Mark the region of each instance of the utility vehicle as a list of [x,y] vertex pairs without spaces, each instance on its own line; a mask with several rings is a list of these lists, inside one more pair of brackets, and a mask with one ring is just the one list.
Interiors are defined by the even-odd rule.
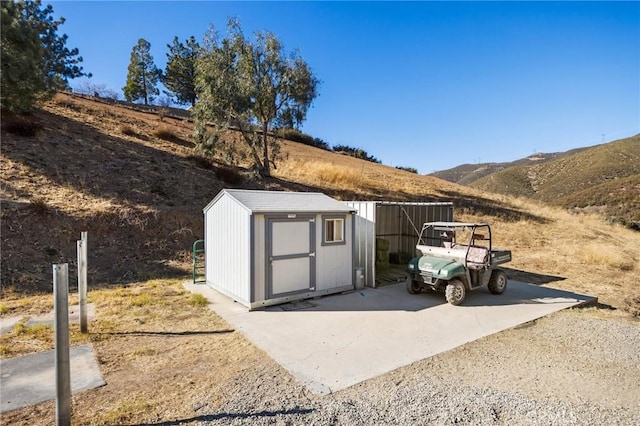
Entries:
[[463,302],[468,291],[487,285],[490,292],[494,294],[501,294],[507,289],[507,275],[496,266],[509,262],[512,258],[510,250],[493,249],[491,227],[485,223],[439,222],[429,222],[423,224],[416,247],[421,255],[412,259],[408,264],[406,288],[410,294],[417,294],[428,290],[444,292],[447,301],[453,305],[459,305]]

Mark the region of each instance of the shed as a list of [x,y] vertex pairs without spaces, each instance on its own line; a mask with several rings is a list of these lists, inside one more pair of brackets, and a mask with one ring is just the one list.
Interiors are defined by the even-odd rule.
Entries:
[[383,239],[388,241],[388,254],[405,254],[411,256],[415,256],[415,246],[423,223],[434,221],[453,221],[453,213],[454,207],[452,202],[396,202],[374,201],[350,201],[344,203],[356,211],[354,249],[355,267],[364,271],[364,284],[368,287],[376,287],[376,239]]
[[321,193],[282,192],[250,190],[224,189],[204,208],[205,236],[205,276],[207,284],[251,309],[354,289],[353,241],[354,237],[354,213],[352,208]]

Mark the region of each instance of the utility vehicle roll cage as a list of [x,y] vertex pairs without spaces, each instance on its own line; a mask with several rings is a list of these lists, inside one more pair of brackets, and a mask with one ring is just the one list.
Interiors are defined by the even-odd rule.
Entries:
[[[486,223],[447,222],[428,222],[423,224],[418,241],[417,245],[434,246],[440,246],[445,242],[450,240],[452,244],[456,244],[456,233],[468,230],[472,233],[469,241],[462,243],[472,247],[476,241],[489,241],[489,246],[488,248],[490,252],[492,248],[492,239],[490,226]],[[435,236],[428,235],[429,228],[442,233]],[[488,234],[477,234],[476,231],[479,228],[485,228]],[[435,240],[436,245],[428,243]]]

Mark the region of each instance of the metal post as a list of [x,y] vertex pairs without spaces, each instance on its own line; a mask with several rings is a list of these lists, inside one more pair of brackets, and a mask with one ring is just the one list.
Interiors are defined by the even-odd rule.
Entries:
[[79,300],[80,322],[80,331],[85,334],[88,330],[87,321],[87,309],[86,305],[87,299],[87,232],[83,231],[81,234],[81,240],[77,241],[78,272],[78,292]]
[[55,352],[56,374],[56,426],[70,426],[71,422],[71,397],[70,374],[70,366],[68,306],[68,264],[53,264],[53,280],[54,300],[55,322]]

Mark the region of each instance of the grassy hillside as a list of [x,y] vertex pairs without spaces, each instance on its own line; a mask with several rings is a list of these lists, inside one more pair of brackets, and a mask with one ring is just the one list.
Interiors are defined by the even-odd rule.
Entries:
[[569,208],[586,208],[603,213],[611,220],[622,223],[633,228],[640,229],[640,136],[636,136],[594,147],[567,155],[541,164],[511,167],[476,180],[469,185],[487,191],[509,195],[528,197],[545,202]]
[[194,155],[191,123],[64,94],[60,94],[31,117],[21,118],[2,113],[2,168],[3,184],[0,192],[2,213],[2,257],[1,272],[3,292],[25,293],[44,291],[51,287],[51,265],[60,262],[74,262],[76,242],[82,230],[88,231],[91,262],[89,273],[91,281],[106,284],[188,274],[191,243],[203,236],[202,209],[223,187],[300,191],[321,191],[340,199],[376,199],[421,201],[445,198],[472,209],[507,215],[518,215],[507,207],[478,196],[475,192],[434,178],[421,176],[301,144],[283,141],[284,157],[271,179],[255,180],[240,167],[230,168]]
[[484,177],[509,168],[519,166],[528,166],[545,163],[559,158],[579,152],[589,148],[579,148],[577,149],[561,153],[538,153],[528,157],[511,162],[501,163],[464,164],[451,169],[435,172],[429,175],[445,180],[463,185],[468,185]]
[[[60,94],[27,121],[2,114],[1,190],[2,311],[17,315],[40,306],[23,302],[25,296],[51,293],[51,264],[69,262],[71,283],[75,282],[75,247],[81,231],[89,231],[89,282],[92,290],[155,278],[184,277],[190,273],[190,251],[192,243],[203,236],[202,209],[223,187],[302,191],[321,191],[339,199],[429,201],[453,201],[457,219],[487,221],[493,225],[497,246],[513,249],[514,259],[507,270],[510,278],[597,295],[602,303],[640,313],[640,293],[637,286],[637,272],[640,267],[640,234],[610,224],[586,211],[578,214],[536,203],[494,194],[289,141],[282,142],[284,157],[270,179],[256,180],[240,165],[235,169],[195,156],[190,137],[193,128],[189,122]],[[236,135],[228,134],[230,144]]]

